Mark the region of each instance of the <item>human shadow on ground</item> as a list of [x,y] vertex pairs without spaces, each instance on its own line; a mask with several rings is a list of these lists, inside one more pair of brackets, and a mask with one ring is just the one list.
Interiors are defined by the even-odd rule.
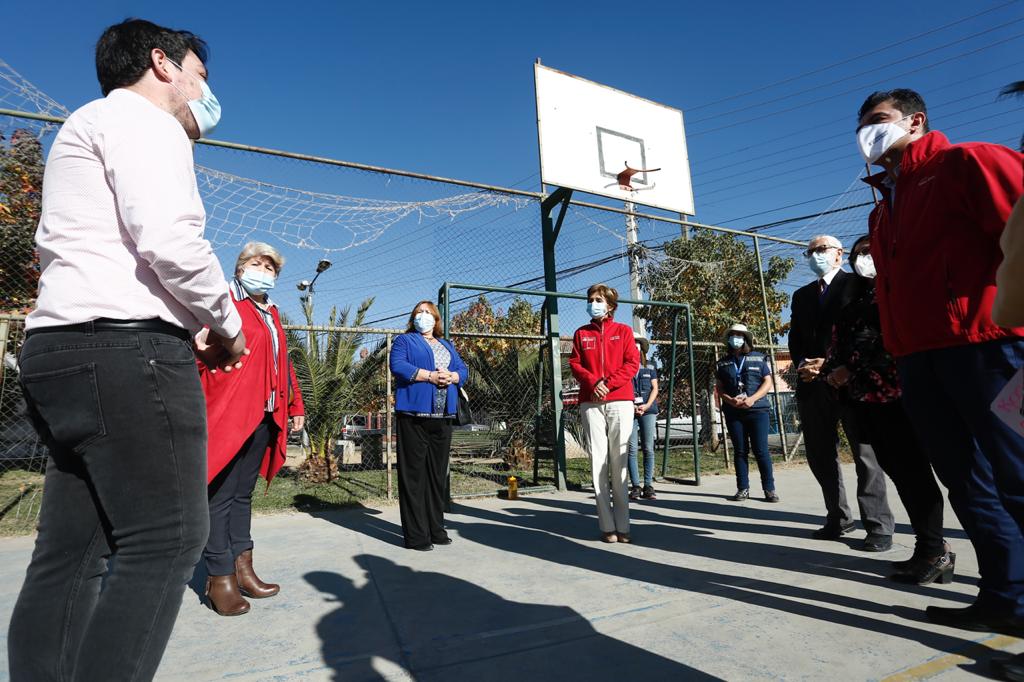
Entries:
[[400,666],[416,680],[476,679],[517,681],[527,679],[625,679],[641,671],[646,678],[673,680],[712,680],[719,679],[598,632],[588,620],[570,607],[514,602],[466,581],[436,572],[414,570],[374,555],[362,554],[353,558],[365,572],[365,583],[359,588],[352,579],[337,573],[321,571],[306,573],[305,579],[339,607],[321,618],[317,625],[323,661],[333,671],[333,680],[387,680],[381,661]]
[[[823,550],[784,546],[772,543],[729,539],[712,533],[707,529],[758,534],[768,537],[784,534],[775,526],[699,518],[661,515],[648,508],[630,508],[631,520],[656,522],[639,525],[634,529],[634,539],[646,547],[742,564],[755,564],[763,567],[799,571],[805,573],[864,583],[868,585],[918,593],[923,595],[968,603],[974,601],[972,597],[937,586],[906,585],[889,580],[891,557],[881,558],[869,553],[839,554]],[[577,520],[573,525],[578,539],[592,539],[594,535],[593,505],[578,501],[548,498],[528,498],[529,505],[572,513],[565,516]],[[519,515],[528,514],[530,510],[520,507],[509,509],[511,513]]]
[[[825,521],[825,516],[788,511],[776,505],[760,504],[758,500],[742,503],[717,504],[693,499],[702,497],[716,499],[720,502],[727,500],[728,496],[707,493],[675,492],[664,493],[659,491],[659,498],[656,502],[642,503],[673,510],[692,513],[722,515],[725,508],[727,516],[794,523],[805,524],[809,527],[805,532],[798,529],[789,529],[796,536],[808,537],[811,531],[823,525]],[[961,528],[943,528],[945,538],[968,539],[967,535]],[[895,527],[896,532],[913,535],[913,528],[908,523],[897,523]],[[947,503],[944,507],[944,514],[953,514]],[[892,494],[894,500],[900,499]]]
[[[628,554],[631,548],[627,546],[621,551],[608,551],[598,544],[580,544],[570,538],[592,538],[596,533],[595,518],[544,509],[543,504],[537,504],[534,511],[521,508],[517,514],[504,514],[473,507],[462,507],[459,513],[480,519],[483,523],[454,521],[450,524],[464,538],[481,544],[611,576],[728,599],[744,604],[749,604],[916,642],[947,652],[960,652],[970,645],[971,640],[929,631],[892,621],[893,606],[860,598],[812,589],[793,584],[659,563]],[[797,548],[776,548],[768,552],[763,545],[714,537],[706,532],[651,523],[635,530],[637,539],[644,546],[730,561],[738,561],[879,585],[876,577],[836,567],[835,563],[843,558],[834,554]],[[877,614],[871,616],[839,610],[836,606]],[[849,563],[871,561],[864,559],[850,559]]]
[[401,546],[405,545],[401,527],[382,518],[380,510],[371,508],[361,504],[339,508],[322,508],[317,498],[304,494],[294,495],[294,500],[296,507],[312,517],[324,520],[339,526],[346,527],[382,541],[386,543]]

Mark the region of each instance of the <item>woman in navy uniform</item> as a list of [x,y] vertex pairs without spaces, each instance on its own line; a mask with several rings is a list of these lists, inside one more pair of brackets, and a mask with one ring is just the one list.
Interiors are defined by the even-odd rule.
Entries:
[[[655,500],[656,496],[653,486],[654,463],[655,459],[654,448],[656,420],[658,412],[658,377],[656,369],[648,365],[649,342],[647,338],[635,333],[634,340],[642,362],[633,380],[634,396],[634,418],[632,430],[628,445],[628,468],[631,487],[629,495],[631,500],[642,499]],[[641,489],[638,465],[638,450],[643,450],[644,484]]]
[[773,386],[772,367],[764,354],[753,350],[753,337],[744,324],[735,324],[726,331],[725,339],[728,355],[716,364],[716,389],[720,397],[727,428],[734,447],[734,458],[738,492],[730,499],[737,501],[749,499],[748,452],[752,450],[757,462],[766,502],[778,502],[779,498],[775,491],[772,466],[767,439],[769,424],[770,406],[766,396]]

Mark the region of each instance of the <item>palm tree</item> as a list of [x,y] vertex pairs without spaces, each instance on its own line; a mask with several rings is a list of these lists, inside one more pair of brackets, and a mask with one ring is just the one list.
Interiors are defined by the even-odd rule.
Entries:
[[[1024,81],[1017,81],[1006,86],[1000,93],[1000,98],[1012,96],[1024,96]],[[1020,151],[1024,151],[1024,136],[1023,134],[1020,143]]]
[[[364,411],[371,407],[375,397],[380,397],[384,392],[374,390],[384,359],[383,342],[364,360],[356,363],[356,352],[365,342],[363,333],[338,331],[349,325],[350,307],[340,310],[332,307],[328,322],[328,331],[306,333],[293,329],[286,330],[289,352],[303,396],[306,414],[305,427],[310,439],[310,455],[303,467],[303,473],[308,478],[321,481],[331,481],[334,475],[332,460],[335,441],[340,432],[342,418],[346,413]],[[363,301],[357,310],[352,325],[358,327],[363,324],[367,312],[374,301],[372,297]],[[313,327],[313,311],[311,306],[304,306],[306,326]]]
[[467,394],[474,414],[486,413],[492,423],[504,423],[505,428],[500,437],[500,446],[506,449],[505,460],[511,467],[521,466],[533,456],[532,450],[534,423],[537,410],[537,391],[539,351],[536,344],[512,344],[501,352],[485,347],[468,350],[463,358],[470,371],[467,384]]

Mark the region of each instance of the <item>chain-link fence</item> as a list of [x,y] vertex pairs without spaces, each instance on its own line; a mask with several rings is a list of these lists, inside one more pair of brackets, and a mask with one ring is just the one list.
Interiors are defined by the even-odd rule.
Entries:
[[[385,360],[389,338],[400,331],[415,300],[428,299],[442,281],[478,282],[539,292],[546,285],[539,205],[545,194],[523,188],[540,181],[535,174],[501,187],[222,143],[196,145],[197,180],[207,211],[207,235],[228,277],[243,244],[253,239],[273,244],[288,259],[272,297],[289,321],[293,359],[300,374],[330,379],[322,416],[310,417],[306,438],[293,436],[288,467],[267,495],[257,495],[256,508],[299,507],[393,497],[396,490],[393,419]],[[602,206],[574,202],[569,205],[553,257],[558,291],[582,294],[593,282],[607,282],[623,295],[690,303],[693,309],[693,387],[686,346],[680,346],[672,413],[659,420],[657,474],[693,480],[695,455],[706,469],[726,467],[728,446],[713,395],[712,369],[723,328],[739,320],[752,328],[761,346],[784,342],[789,294],[801,280],[792,273],[792,261],[811,232],[811,225],[769,227],[756,235],[694,223],[663,212],[636,215],[640,239],[630,244],[625,235],[626,214],[610,202]],[[526,486],[557,481],[551,459],[553,399],[544,387],[550,345],[541,344],[541,298],[464,292],[453,308],[452,338],[471,366],[470,398],[478,423],[459,430],[453,443],[452,494],[493,494],[514,474]],[[0,423],[5,453],[0,464],[0,533],[12,519],[33,518],[38,505],[44,452],[25,418],[16,377],[16,353],[24,332],[21,317],[31,310],[39,270],[32,239],[39,217],[45,154],[67,109],[47,97],[0,60],[0,158],[0,314],[7,315]],[[800,451],[790,379],[783,379],[775,396],[782,414],[773,418],[772,448],[780,456]],[[571,394],[565,412],[568,484],[587,485],[591,479]],[[670,335],[665,316],[639,307],[640,326],[653,341],[652,362],[664,372]],[[561,331],[566,334],[588,321],[582,302],[560,309]],[[833,211],[851,224],[864,216],[844,211],[863,203],[863,189],[845,193]],[[837,219],[818,220],[814,230],[829,231]],[[785,349],[774,348],[779,370],[786,368]],[[624,305],[617,318],[628,322],[633,308]]]

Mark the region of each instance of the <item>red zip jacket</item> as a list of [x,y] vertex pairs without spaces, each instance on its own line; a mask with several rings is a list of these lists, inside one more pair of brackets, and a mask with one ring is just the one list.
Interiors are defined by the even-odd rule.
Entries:
[[893,195],[883,172],[864,180],[879,190],[884,198],[873,210],[869,219],[873,258],[878,273],[876,288],[885,347],[895,356],[1010,337],[1024,337],[1024,328],[1000,328],[990,317],[996,291],[995,274],[1002,257],[999,239],[1015,201],[1024,191],[1024,155],[1003,146],[985,143],[951,144],[942,133],[933,131],[912,143],[905,149]]
[[573,375],[580,385],[579,402],[597,401],[593,394],[594,386],[604,377],[606,385],[610,390],[603,402],[620,401],[634,401],[633,379],[639,368],[640,360],[631,326],[610,320],[597,323],[592,321],[578,329],[574,334],[572,350],[569,362]]

